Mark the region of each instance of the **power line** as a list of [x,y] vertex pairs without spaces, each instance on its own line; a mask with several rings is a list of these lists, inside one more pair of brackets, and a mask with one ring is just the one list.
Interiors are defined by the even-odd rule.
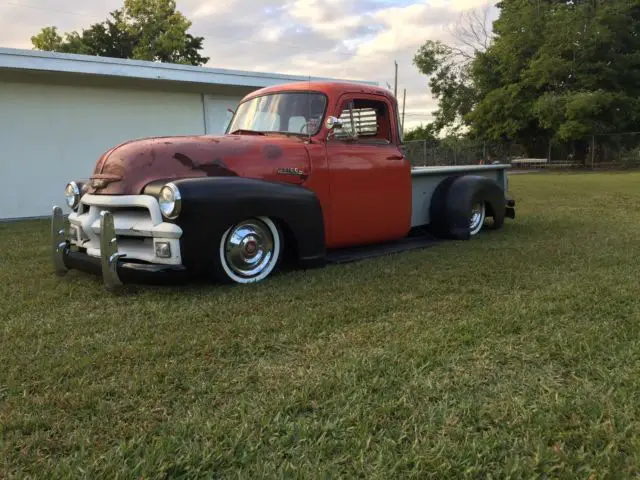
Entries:
[[403,100],[402,109],[402,128],[404,131],[405,119],[405,113],[406,95],[406,88],[404,88]]
[[397,100],[397,95],[398,75],[398,65],[397,61],[394,60],[395,75],[394,78],[395,78],[394,83],[394,96]]

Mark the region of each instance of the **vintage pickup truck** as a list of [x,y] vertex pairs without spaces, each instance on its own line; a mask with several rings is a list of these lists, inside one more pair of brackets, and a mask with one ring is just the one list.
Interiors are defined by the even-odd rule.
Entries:
[[56,274],[63,275],[71,268],[100,275],[109,290],[126,283],[167,282],[202,274],[216,281],[245,284],[261,281],[270,276],[286,257],[300,267],[322,266],[336,253],[378,248],[378,252],[416,248],[438,238],[468,239],[478,234],[483,227],[501,228],[506,217],[515,218],[515,201],[507,197],[507,164],[413,168],[403,154],[398,108],[395,97],[385,89],[354,83],[328,82],[302,82],[263,88],[248,95],[238,104],[224,136],[203,135],[138,139],[118,145],[101,155],[90,178],[68,182],[64,195],[71,212],[67,219],[59,205],[52,208],[52,258]]

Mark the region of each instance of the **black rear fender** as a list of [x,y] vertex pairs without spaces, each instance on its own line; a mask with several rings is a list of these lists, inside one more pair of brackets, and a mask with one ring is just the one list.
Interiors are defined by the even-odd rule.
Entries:
[[442,181],[435,190],[430,205],[431,228],[437,235],[457,239],[470,239],[469,222],[472,205],[479,201],[484,201],[486,208],[486,215],[493,218],[493,228],[500,228],[504,222],[506,199],[504,190],[496,181],[488,177],[473,175],[451,176]]
[[[321,206],[315,194],[306,188],[289,184],[239,177],[203,177],[176,180],[172,181],[179,189],[182,201],[180,214],[173,222],[182,228],[183,232],[181,243],[182,254],[184,263],[191,268],[206,267],[218,253],[220,239],[224,232],[235,223],[251,217],[266,216],[278,224],[285,236],[285,242],[293,241],[295,245],[285,245],[285,251],[296,252],[297,260],[309,264],[322,261],[325,253],[324,222]],[[155,182],[146,187],[144,191],[157,195],[158,190]]]

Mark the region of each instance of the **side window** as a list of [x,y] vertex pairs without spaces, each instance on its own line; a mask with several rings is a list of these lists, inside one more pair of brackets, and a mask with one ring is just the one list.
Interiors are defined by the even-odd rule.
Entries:
[[385,102],[365,99],[354,99],[343,105],[339,118],[342,123],[343,128],[335,130],[334,140],[355,139],[364,143],[378,143],[387,144],[391,142],[391,134],[389,108]]

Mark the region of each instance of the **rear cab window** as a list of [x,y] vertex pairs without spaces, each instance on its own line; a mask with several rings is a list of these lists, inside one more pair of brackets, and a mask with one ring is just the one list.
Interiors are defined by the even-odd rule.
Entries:
[[387,145],[392,143],[391,117],[389,108],[386,101],[361,98],[352,98],[342,103],[339,119],[342,124],[342,128],[335,130],[334,140],[355,140],[361,143],[380,144]]

